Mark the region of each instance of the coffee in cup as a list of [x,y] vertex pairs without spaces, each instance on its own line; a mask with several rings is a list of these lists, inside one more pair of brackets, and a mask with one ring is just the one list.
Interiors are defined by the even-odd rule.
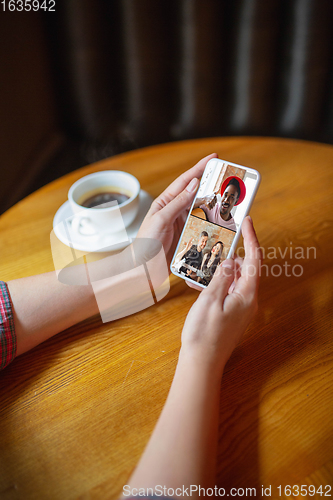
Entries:
[[90,174],[76,181],[71,187],[68,194],[69,201],[74,215],[71,226],[74,232],[84,236],[97,236],[105,232],[112,233],[123,231],[134,221],[139,209],[139,203],[140,183],[135,177],[126,172],[109,170],[111,171],[103,171]]
[[132,193],[128,190],[121,189],[121,190],[114,186],[103,186],[83,195],[82,199],[78,200],[78,204],[84,207],[89,208],[102,208],[101,205],[104,207],[111,206],[116,202],[120,205],[122,204],[132,197]]

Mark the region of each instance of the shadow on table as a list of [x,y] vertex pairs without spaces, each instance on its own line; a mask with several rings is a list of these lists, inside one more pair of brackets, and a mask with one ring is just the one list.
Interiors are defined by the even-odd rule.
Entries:
[[[285,484],[294,484],[297,479],[297,471],[288,469],[288,457],[276,467],[272,478],[273,463],[265,463],[265,458],[262,454],[263,445],[266,449],[271,445],[268,441],[271,435],[263,431],[262,424],[267,416],[261,412],[263,408],[270,408],[276,420],[273,424],[270,414],[269,432],[272,433],[272,425],[276,426],[276,431],[287,422],[279,414],[279,409],[273,406],[291,394],[277,392],[302,370],[297,365],[301,351],[310,347],[314,348],[320,344],[322,340],[314,327],[313,295],[306,282],[308,276],[314,274],[316,265],[309,263],[302,278],[279,277],[281,278],[263,277],[261,281],[259,300],[259,312],[241,344],[234,352],[225,370],[221,390],[217,485],[227,491],[233,488],[256,488],[257,496],[261,496],[261,488],[269,486],[263,482],[269,473],[270,483]],[[274,455],[274,450],[270,448],[268,456],[271,462],[282,457]],[[289,478],[294,478],[294,482],[288,483]],[[276,379],[272,385],[272,376]]]

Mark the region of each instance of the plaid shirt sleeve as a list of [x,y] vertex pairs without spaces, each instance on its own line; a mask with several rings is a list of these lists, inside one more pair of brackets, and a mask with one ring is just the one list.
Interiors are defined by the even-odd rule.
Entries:
[[13,309],[7,284],[0,280],[0,369],[2,369],[8,365],[16,356],[17,343],[13,315]]

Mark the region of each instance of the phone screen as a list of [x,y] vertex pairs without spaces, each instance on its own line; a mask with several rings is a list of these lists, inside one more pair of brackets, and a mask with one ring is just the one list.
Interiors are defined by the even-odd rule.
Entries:
[[171,264],[171,271],[182,278],[192,280],[202,287],[208,286],[217,268],[224,260],[233,256],[236,247],[240,236],[241,225],[244,218],[248,213],[260,183],[260,174],[256,170],[219,159],[211,159],[207,164],[201,180],[199,188],[191,208]]

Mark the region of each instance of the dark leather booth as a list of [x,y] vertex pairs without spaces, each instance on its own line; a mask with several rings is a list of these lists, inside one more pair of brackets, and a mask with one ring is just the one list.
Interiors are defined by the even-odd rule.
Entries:
[[[9,139],[1,146],[2,157],[7,159],[7,165],[0,165],[4,175],[2,210],[39,186],[80,166],[123,151],[153,144],[198,137],[240,135],[280,136],[333,143],[333,0],[57,0],[55,12],[6,15],[5,27],[2,35],[13,51],[13,43],[20,48],[9,60],[3,46],[1,58],[6,56],[9,77],[22,66],[24,70],[14,87],[8,83],[6,98],[2,95],[0,100],[5,101],[6,112],[3,119]],[[25,142],[27,153],[13,162],[12,154],[18,141],[16,129],[23,119],[24,130],[35,127],[34,152],[29,153],[30,141]],[[35,105],[31,107],[26,99],[18,99],[27,84],[26,77],[34,90]],[[22,59],[22,54],[33,44],[34,48]],[[14,170],[5,174],[9,162]],[[14,114],[20,117],[16,122],[9,118]],[[36,86],[40,85],[43,91],[37,92]]]

